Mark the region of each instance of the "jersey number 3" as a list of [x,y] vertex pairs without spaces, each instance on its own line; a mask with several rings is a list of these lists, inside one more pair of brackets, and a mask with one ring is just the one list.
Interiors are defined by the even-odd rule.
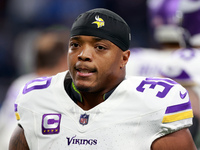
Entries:
[[140,84],[136,89],[136,90],[140,92],[144,92],[145,88],[144,85],[150,84],[148,85],[150,85],[149,88],[154,89],[156,86],[157,85],[163,86],[164,88],[163,90],[158,92],[156,95],[156,96],[160,98],[164,98],[173,86],[173,84],[178,84],[175,81],[167,79],[157,78],[146,78],[146,80],[143,80]]

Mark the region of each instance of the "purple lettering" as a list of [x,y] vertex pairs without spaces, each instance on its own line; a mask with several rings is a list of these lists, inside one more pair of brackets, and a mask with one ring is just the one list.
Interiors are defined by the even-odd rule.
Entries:
[[97,144],[97,140],[95,139],[88,139],[90,140],[86,139],[75,139],[76,136],[71,137],[73,138],[66,137],[67,141],[68,146],[69,145],[73,144],[84,145],[89,145],[87,144],[92,145],[96,145]]
[[[164,98],[173,86],[174,85],[170,85],[173,84],[178,84],[172,80],[167,79],[155,78],[146,78],[146,80],[143,80],[140,84],[136,89],[138,90],[136,91],[143,92],[144,92],[145,88],[144,89],[144,85],[148,84],[151,86],[148,88],[154,89],[156,85],[160,85],[164,87],[164,90],[162,91],[157,91],[159,92],[155,95],[160,98]],[[167,81],[169,83],[166,83]],[[166,82],[164,82],[165,80]],[[171,84],[169,84],[170,82]]]
[[73,140],[76,136],[75,136],[71,138],[66,138],[68,142],[67,142],[69,146]]

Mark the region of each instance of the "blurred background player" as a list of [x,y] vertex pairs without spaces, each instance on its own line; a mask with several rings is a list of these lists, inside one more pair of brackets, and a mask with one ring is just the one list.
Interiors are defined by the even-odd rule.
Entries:
[[168,57],[173,51],[186,46],[186,44],[183,38],[184,29],[182,27],[178,26],[180,18],[178,15],[179,15],[179,4],[181,0],[149,0],[147,4],[148,8],[149,19],[150,29],[151,27],[152,40],[155,40],[156,44],[153,48],[135,48],[131,49],[131,55],[129,60],[130,60],[127,65],[127,73],[128,75],[151,76],[151,77],[160,76],[160,69],[165,62],[167,61]]
[[148,0],[149,17],[149,21],[152,34],[157,44],[159,49],[162,50],[169,51],[176,50],[182,47],[186,47],[186,42],[185,42],[183,34],[187,35],[183,28],[179,25],[181,21],[182,17],[182,15],[180,12],[180,4],[182,0]]
[[181,25],[188,34],[189,32],[189,38],[185,38],[187,45],[187,47],[174,51],[174,53],[169,57],[169,61],[162,67],[162,76],[171,78],[175,80],[184,86],[188,90],[190,97],[194,114],[193,124],[190,128],[193,138],[198,147],[199,147],[200,143],[200,139],[198,139],[199,126],[200,116],[200,64],[200,48],[199,50],[200,42],[199,36],[200,32],[200,1],[198,0],[182,0],[179,9],[181,14],[182,12],[182,21]]
[[[35,60],[35,71],[32,73],[30,73],[22,75],[15,80],[13,82],[10,86],[7,92],[6,97],[6,98],[3,103],[2,107],[0,111],[0,139],[1,150],[6,150],[8,149],[8,145],[11,134],[15,127],[17,122],[16,123],[15,115],[13,112],[14,107],[14,103],[18,94],[19,91],[24,84],[33,79],[38,77],[47,76],[51,76],[63,71],[67,70],[67,58],[68,46],[67,42],[69,37],[69,33],[68,29],[60,26],[54,26],[56,27],[51,27],[43,31],[37,31],[37,33],[33,33],[34,35],[35,36],[31,35],[29,40],[32,40],[32,41],[34,48],[30,47],[30,52],[32,49],[35,55],[36,56],[32,55],[32,56]],[[25,40],[21,40],[22,44],[26,44]],[[29,48],[26,45],[25,48]],[[33,40],[34,36],[35,40]],[[28,41],[27,38],[26,41]],[[22,59],[21,62],[23,62]],[[19,46],[22,47],[24,46]]]

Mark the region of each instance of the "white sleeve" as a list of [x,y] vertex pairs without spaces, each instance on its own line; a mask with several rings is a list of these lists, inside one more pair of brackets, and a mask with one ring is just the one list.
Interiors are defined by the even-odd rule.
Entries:
[[36,113],[29,109],[29,105],[31,105],[31,103],[29,103],[31,99],[29,99],[25,96],[20,94],[17,99],[15,103],[15,110],[16,118],[18,122],[18,124],[20,124],[24,130],[25,135],[27,142],[30,148],[31,146],[32,148],[31,143],[33,143],[37,144],[37,142],[35,142],[37,139],[35,132],[36,132],[35,126],[36,120],[35,122]]
[[158,136],[157,138],[170,133],[177,131],[181,129],[186,128],[192,125],[193,112],[192,109],[191,104],[187,90],[180,85],[181,84],[176,84],[172,89],[170,96],[171,101],[170,99],[168,106],[167,106],[162,120],[161,127],[161,131],[156,135]]

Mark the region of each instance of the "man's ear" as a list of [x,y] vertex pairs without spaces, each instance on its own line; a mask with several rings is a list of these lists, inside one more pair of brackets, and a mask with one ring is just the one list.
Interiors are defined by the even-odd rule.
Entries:
[[120,65],[121,68],[125,67],[128,61],[130,54],[130,50],[125,50],[127,51],[123,51],[122,58],[121,67]]

